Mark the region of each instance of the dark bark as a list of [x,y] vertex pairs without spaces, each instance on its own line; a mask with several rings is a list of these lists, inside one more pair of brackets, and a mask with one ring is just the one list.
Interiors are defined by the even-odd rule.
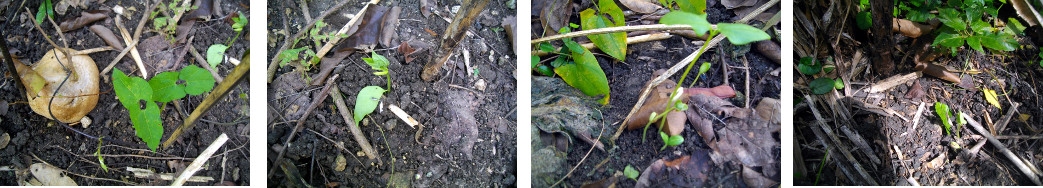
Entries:
[[892,74],[895,66],[892,58],[892,54],[895,44],[893,36],[892,24],[891,20],[893,19],[893,4],[889,1],[873,1],[871,4],[871,15],[873,19],[873,26],[871,30],[873,38],[871,42],[872,52],[877,55],[872,57],[873,63],[873,70],[882,76],[887,76]]

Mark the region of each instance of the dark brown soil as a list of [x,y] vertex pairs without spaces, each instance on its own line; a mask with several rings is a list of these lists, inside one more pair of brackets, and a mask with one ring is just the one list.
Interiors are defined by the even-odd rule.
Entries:
[[[698,50],[698,46],[692,44],[693,40],[683,37],[675,36],[668,39],[628,45],[627,61],[619,62],[597,50],[593,51],[608,79],[612,97],[608,106],[603,110],[605,119],[606,129],[616,129],[636,102],[647,81],[651,80],[653,72],[660,69],[667,69],[690,54]],[[709,148],[689,123],[685,125],[685,131],[681,134],[686,140],[683,144],[660,151],[663,142],[653,128],[648,133],[646,142],[642,143],[640,130],[626,131],[616,140],[615,152],[594,150],[586,160],[563,184],[572,188],[609,178],[617,171],[622,171],[628,164],[642,171],[656,160],[662,159],[673,160],[686,155],[694,155],[707,152]],[[724,84],[723,64],[729,66],[728,83],[738,93],[750,96],[750,104],[757,104],[763,97],[780,98],[780,78],[777,73],[781,64],[769,60],[755,50],[745,54],[749,67],[749,87],[751,91],[746,91],[746,72],[740,67],[746,67],[740,56],[736,62],[731,59],[730,46],[722,44],[702,55],[696,62],[712,62],[711,69],[698,80],[694,87],[711,87]],[[708,181],[703,185],[715,187],[746,187],[740,175],[731,173],[742,168],[737,166],[712,166]],[[707,10],[710,23],[729,22],[735,14],[718,3]],[[570,147],[566,163],[569,169],[579,162],[591,145],[583,142],[575,142]],[[533,17],[532,36],[539,36],[540,24],[537,17]],[[615,185],[623,187],[634,187],[635,180],[624,179]],[[737,106],[743,107],[744,99],[738,97],[728,100]],[[686,80],[685,87],[694,79],[697,72],[696,67]],[[683,70],[674,75],[670,80],[680,80]],[[773,154],[780,161],[781,152],[777,147]],[[579,23],[579,18],[575,13],[571,23]],[[608,160],[604,165],[594,168],[603,160]],[[776,140],[780,139],[777,131],[773,136]],[[716,121],[714,127],[724,126]],[[537,72],[532,72],[534,76],[541,75]],[[778,180],[779,176],[770,178]]]
[[[396,51],[397,46],[378,46],[376,52],[390,59],[392,86],[382,99],[382,107],[365,118],[359,127],[381,157],[382,164],[360,155],[361,151],[331,99],[327,98],[310,116],[300,120],[284,118],[294,104],[303,110],[322,87],[312,86],[282,96],[269,84],[268,168],[272,168],[278,153],[297,121],[307,121],[286,150],[286,157],[297,169],[302,182],[315,186],[334,185],[353,187],[384,187],[394,175],[393,182],[410,182],[413,187],[507,187],[516,185],[516,78],[516,57],[505,32],[496,30],[503,18],[514,13],[504,2],[492,1],[471,28],[475,35],[466,37],[446,66],[454,70],[442,70],[439,78],[432,82],[424,82],[419,76],[430,55],[430,49],[420,54],[416,60],[406,64],[402,55]],[[426,18],[419,12],[420,3],[416,1],[383,1],[379,6],[402,6],[397,41],[420,41],[437,46],[440,36],[433,36],[426,29],[441,34],[449,23],[436,15]],[[361,59],[371,57],[368,53],[357,53],[347,57],[331,74],[341,75],[336,85],[343,93],[348,107],[353,109],[356,96],[363,87],[371,85],[386,88],[386,79],[381,76],[373,76],[371,68]],[[289,24],[290,36],[306,23],[298,4],[269,1],[269,30],[273,33],[284,28],[284,18]],[[386,109],[387,104],[397,105],[425,126],[419,143],[414,141],[415,128],[409,127]],[[313,18],[338,2],[326,0],[317,0],[307,3]],[[351,2],[326,20],[346,20],[342,14],[356,14],[363,4]],[[289,180],[282,169],[278,169],[267,182],[274,186],[288,186]],[[276,41],[269,43],[269,57],[273,57],[287,36],[280,34],[270,34]],[[478,69],[471,75],[466,74],[461,50],[471,54],[470,63]],[[334,171],[334,163],[339,154],[347,159],[346,171]],[[279,69],[275,78],[291,76],[292,65]],[[440,9],[460,5],[455,1],[435,1]],[[322,136],[343,143],[348,152],[341,150]],[[483,79],[487,86],[483,92],[474,86],[479,79]],[[339,29],[340,25],[332,24],[323,33]],[[306,96],[302,103],[293,101],[298,96]],[[476,122],[460,121],[472,116]],[[318,69],[313,69],[309,74],[314,75]],[[383,134],[376,126],[383,126]]]
[[[98,141],[78,134],[32,112],[13,83],[16,79],[12,77],[3,77],[0,81],[0,105],[10,105],[6,112],[0,110],[0,133],[9,134],[12,139],[11,144],[0,150],[0,165],[18,170],[0,173],[0,185],[17,185],[31,176],[26,172],[30,164],[45,162],[70,172],[70,176],[80,185],[167,185],[170,181],[134,177],[126,168],[130,167],[150,169],[160,173],[177,173],[170,164],[180,163],[186,166],[221,134],[227,134],[230,139],[195,175],[213,177],[215,181],[204,183],[190,183],[186,185],[212,185],[226,181],[236,185],[250,185],[249,150],[249,133],[248,92],[249,79],[245,79],[230,92],[227,97],[216,104],[209,113],[203,116],[193,129],[186,130],[179,140],[168,148],[150,152],[141,139],[137,137],[126,110],[118,104],[110,82],[102,80],[100,97],[97,107],[87,115],[95,122],[87,128],[77,125],[71,126],[88,134],[143,145],[139,146],[121,146],[110,143],[102,143],[101,152],[109,169],[105,171],[97,164],[98,160],[94,153],[98,147]],[[23,16],[23,9],[4,28],[8,45],[27,63],[35,62],[48,50],[52,48],[32,25],[30,16]],[[235,35],[229,24],[214,16],[214,20],[195,24],[195,39],[192,45],[203,54],[211,44],[224,42]],[[89,30],[85,28],[66,32],[70,48],[80,50],[108,46]],[[138,1],[106,1],[103,5],[92,2],[87,10],[92,10],[119,5],[128,8],[133,7],[137,9],[123,24],[132,32],[139,21],[141,11],[147,8]],[[167,105],[162,114],[165,141],[183,121],[177,114],[173,105]],[[244,55],[250,40],[246,31],[239,38],[228,51],[229,55],[237,58]],[[221,6],[225,13],[236,11],[248,14],[248,0],[225,0]],[[99,68],[103,69],[120,52],[114,51],[90,54]],[[188,114],[202,101],[205,95],[190,96],[180,100]],[[137,67],[128,54],[116,67],[130,74],[137,71]],[[56,22],[79,15],[82,9],[71,8],[63,15],[56,15]],[[203,66],[188,54],[183,62],[175,66],[175,70],[188,65]],[[219,74],[226,77],[234,67],[231,63],[223,63],[217,67]],[[112,18],[94,23],[111,29],[118,34]],[[8,1],[13,6],[3,7],[7,16],[22,1]],[[57,38],[52,27],[47,23],[43,28],[51,38]],[[34,11],[40,1],[29,1],[24,4]],[[142,32],[142,39],[158,35],[147,30]],[[170,50],[181,51],[185,46],[176,46]],[[155,65],[147,64],[152,73]]]
[[[947,54],[931,63],[961,70],[969,66],[985,72],[978,74],[968,74],[975,88],[966,90],[948,81],[927,75],[885,92],[882,100],[855,98],[857,100],[881,106],[896,111],[908,121],[896,116],[885,116],[852,107],[846,109],[854,114],[849,123],[837,117],[830,117],[832,109],[823,109],[820,104],[817,108],[825,114],[828,126],[835,129],[842,124],[848,124],[853,131],[865,138],[872,152],[856,149],[849,150],[879,185],[909,185],[908,179],[913,179],[921,185],[969,185],[980,186],[1033,185],[1031,181],[1021,172],[993,144],[985,144],[977,154],[968,155],[965,151],[983,140],[980,133],[968,125],[958,127],[959,136],[946,134],[942,123],[933,106],[937,102],[947,104],[953,112],[964,112],[988,129],[1010,110],[1017,112],[1005,129],[993,131],[995,135],[1038,135],[1039,125],[1043,118],[1040,109],[1039,83],[1036,79],[1041,72],[1036,55],[1038,51],[1025,36],[1017,36],[1024,48],[1008,53],[984,53],[964,48],[954,55]],[[807,174],[794,174],[794,185],[866,185],[870,183],[860,180],[852,180],[837,167],[837,160],[831,153],[829,160],[823,165],[825,150],[819,139],[813,132],[819,125],[806,104],[798,104],[793,121],[795,125],[795,146],[799,146],[803,161]],[[911,54],[908,60],[902,61],[912,47],[915,40],[895,34],[897,45],[892,56],[895,61],[895,75],[915,72]],[[1043,152],[1038,139],[1000,139],[1014,154],[1031,161],[1039,159],[1039,153]],[[854,78],[850,90],[855,91],[890,76],[873,73]],[[842,41],[836,53],[842,55],[834,59],[851,59],[855,51],[872,52],[867,45],[858,46]],[[996,90],[1002,109],[997,108],[986,102],[983,92],[978,87]],[[913,83],[920,83],[926,95],[920,98],[908,99],[904,97],[911,90]],[[870,41],[861,30],[844,30],[859,42]],[[805,90],[793,90],[798,101],[802,101],[804,95],[814,95]],[[912,122],[920,103],[926,103],[919,119]],[[798,85],[812,78],[796,74],[794,79]],[[962,150],[954,150],[948,146],[953,142],[961,143]],[[876,155],[883,162],[875,163],[869,159],[869,155]],[[848,137],[840,137],[847,147],[853,147]],[[1022,103],[1020,107],[1012,110],[1010,102]],[[1020,114],[1029,115],[1025,121],[1017,119]],[[855,24],[851,22],[846,26],[854,28]],[[919,40],[931,40],[931,36]],[[937,165],[928,165],[935,160]]]

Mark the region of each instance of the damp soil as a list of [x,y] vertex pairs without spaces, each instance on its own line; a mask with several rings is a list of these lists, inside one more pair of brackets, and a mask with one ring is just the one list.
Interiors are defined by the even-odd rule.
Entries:
[[[970,116],[993,134],[999,136],[1038,135],[1043,116],[1039,107],[1041,98],[1038,93],[1043,83],[1036,79],[1043,71],[1039,66],[1037,54],[1038,50],[1028,37],[1017,36],[1018,41],[1026,48],[1003,54],[985,53],[963,48],[954,55],[947,54],[931,63],[947,67],[951,70],[961,70],[968,66],[984,72],[973,74],[957,74],[970,78],[975,88],[965,89],[951,82],[927,75],[885,91],[881,99],[855,97],[855,100],[866,102],[896,111],[897,115],[886,116],[861,110],[852,106],[847,108],[852,114],[850,129],[865,138],[871,151],[854,148],[847,136],[839,138],[847,144],[853,156],[879,185],[910,185],[909,178],[922,185],[962,185],[985,186],[1026,185],[1034,184],[991,143],[985,143],[977,154],[969,154],[965,151],[984,141],[980,133],[969,125],[954,127],[952,135],[947,134],[933,106],[937,102],[948,104],[952,113],[963,112]],[[794,176],[794,185],[867,185],[868,182],[849,179],[837,165],[837,158],[832,158],[823,163],[825,152],[820,140],[813,132],[820,125],[806,104],[798,104],[794,115],[795,133],[794,145],[801,149],[794,150],[802,156],[806,173]],[[999,140],[1015,154],[1029,161],[1037,161],[1043,157],[1039,139],[1008,139]],[[871,73],[851,81],[851,91],[863,88],[891,76]],[[911,59],[901,63],[906,53],[900,52],[892,55],[895,62],[895,75],[915,72]],[[983,92],[978,88],[987,88],[997,91],[1001,109],[986,102]],[[869,47],[851,46],[835,54],[843,54],[838,59],[852,59],[855,50],[870,52]],[[900,36],[896,34],[897,49],[912,49],[914,39]],[[831,110],[818,105],[830,127],[836,128],[833,122],[842,121],[839,117],[832,117]],[[905,98],[915,83],[920,84],[925,95],[918,98]],[[1005,129],[997,128],[1001,118],[1011,110],[1016,110]],[[869,40],[855,33],[853,39],[864,43]],[[955,141],[964,149],[953,149],[949,145]],[[793,91],[800,98],[807,93],[800,90]],[[872,162],[869,155],[875,155],[881,162]],[[1021,104],[1017,109],[1013,109],[1010,102],[1016,102]],[[917,109],[922,102],[924,106],[923,112]],[[920,112],[919,119],[913,119]],[[1038,167],[1038,163],[1028,162]]]
[[[405,62],[403,55],[396,50],[401,41],[426,43],[437,49],[440,37],[429,32],[442,33],[449,22],[435,14],[425,18],[419,11],[421,5],[416,1],[382,1],[378,5],[390,7],[397,6],[402,8],[393,46],[377,46],[375,52],[390,60],[391,88],[384,95],[377,110],[363,119],[359,128],[380,156],[379,160],[371,160],[363,153],[334,104],[332,96],[328,97],[306,118],[291,114],[303,112],[321,90],[322,86],[300,87],[306,84],[294,70],[293,66],[282,67],[276,72],[275,81],[269,84],[267,164],[269,168],[277,168],[267,181],[272,186],[298,186],[300,182],[315,186],[375,187],[407,185],[414,187],[514,187],[517,181],[516,162],[516,57],[508,37],[500,28],[500,20],[515,13],[505,2],[495,1],[489,3],[470,30],[475,34],[464,39],[433,83],[422,81],[420,74],[432,51],[428,49],[420,52],[414,61]],[[374,71],[361,59],[370,57],[370,53],[355,53],[342,60],[330,75],[340,75],[335,85],[341,92],[350,111],[354,111],[354,102],[359,91],[366,86],[378,86],[387,89],[385,77],[372,75]],[[277,42],[269,42],[269,57],[273,57],[286,38],[295,34],[306,23],[299,5],[269,1],[269,28],[271,33],[268,37]],[[387,105],[396,105],[424,125],[418,143],[414,138],[418,128],[411,127],[396,117],[387,109]],[[351,2],[326,18],[326,22],[345,21],[350,19],[346,14],[356,15],[363,5]],[[327,0],[308,1],[311,16],[316,17],[338,2]],[[286,150],[285,158],[296,170],[288,171],[272,164],[281,150]],[[460,4],[455,1],[432,1],[441,12],[449,12],[449,8]],[[298,121],[306,121],[287,148],[284,144]],[[283,93],[276,90],[284,84],[298,85],[301,89]],[[344,170],[336,171],[338,155],[345,158]],[[336,31],[341,25],[332,24],[322,32]],[[473,73],[467,73],[465,61],[470,61]],[[333,141],[343,145],[345,150],[339,149]],[[463,51],[468,51],[470,57],[465,60]],[[478,87],[480,81],[485,83],[485,89]],[[307,74],[316,75],[316,68]]]
[[[636,102],[643,89],[656,70],[667,69],[697,50],[700,46],[693,44],[693,40],[678,35],[662,40],[628,45],[626,61],[620,62],[597,50],[592,50],[607,77],[612,97],[602,111],[605,118],[606,132],[614,132]],[[629,165],[641,172],[658,159],[673,160],[683,156],[704,154],[712,151],[703,141],[691,124],[687,122],[682,135],[686,140],[683,144],[658,151],[663,144],[653,127],[642,143],[641,130],[624,131],[616,141],[614,152],[610,150],[611,144],[606,145],[606,151],[595,149],[563,184],[573,187],[594,183],[609,178]],[[750,104],[756,104],[763,98],[780,98],[779,62],[773,62],[754,50],[739,56],[731,55],[734,49],[725,39],[722,44],[709,50],[695,62],[712,62],[711,69],[698,80],[694,87],[711,87],[726,84],[734,88],[737,94],[749,97]],[[708,174],[708,181],[702,184],[709,187],[747,187],[740,174],[742,167],[737,165],[719,166],[714,165]],[[582,142],[574,142],[569,147],[565,172],[580,162],[592,145]],[[736,14],[717,3],[707,9],[709,23],[729,22]],[[636,182],[630,179],[623,178],[615,185],[622,187],[634,187]],[[739,107],[744,107],[745,98],[735,97],[726,100]],[[532,36],[539,36],[540,22],[534,17]],[[746,90],[747,76],[743,56],[749,68],[749,91]],[[696,68],[686,79],[686,87],[697,73]],[[781,162],[781,151],[777,148],[771,153]],[[670,80],[680,80],[683,70],[673,75]],[[771,134],[776,141],[780,140],[778,131]],[[719,122],[714,122],[714,127],[725,126]],[[578,16],[574,16],[573,23],[579,23]],[[728,66],[726,74],[723,68],[724,64]],[[768,177],[777,181],[781,177]],[[538,71],[533,73],[534,76],[539,75]],[[613,135],[602,135],[602,137],[610,137]]]
[[[10,144],[0,149],[0,166],[17,169],[0,173],[0,185],[17,185],[33,176],[27,172],[29,165],[44,162],[65,170],[70,177],[80,185],[168,185],[170,181],[147,178],[138,178],[128,171],[128,167],[149,169],[159,173],[180,173],[175,166],[186,166],[221,134],[227,134],[230,140],[194,175],[211,177],[215,180],[204,183],[189,183],[185,185],[212,185],[219,184],[250,185],[249,146],[249,79],[245,79],[232,89],[226,97],[215,104],[211,111],[203,115],[194,128],[185,131],[181,138],[169,147],[159,149],[155,152],[149,151],[142,140],[137,137],[126,110],[121,107],[112,90],[112,84],[103,79],[100,88],[101,92],[97,107],[86,115],[94,121],[88,128],[78,124],[70,126],[87,134],[132,143],[136,146],[124,146],[102,142],[100,152],[104,155],[107,172],[98,163],[98,158],[93,154],[99,148],[99,142],[76,133],[42,116],[33,113],[14,84],[17,79],[6,75],[0,82],[0,134],[8,134],[11,138]],[[32,25],[31,18],[22,10],[11,20],[6,20],[5,37],[12,51],[26,63],[36,62],[48,50],[52,48]],[[216,18],[224,17],[215,15],[213,20],[196,23],[192,45],[197,49],[204,50],[216,41],[223,43],[235,35],[229,24]],[[132,32],[140,19],[141,13],[146,7],[138,1],[107,1],[101,4],[91,2],[87,9],[71,8],[63,15],[56,15],[56,22],[77,16],[82,11],[111,8],[117,5],[127,8],[134,7],[133,16],[125,17],[123,24]],[[109,46],[87,28],[65,32],[70,48],[80,50]],[[164,128],[163,142],[167,140],[172,132],[184,122],[173,105],[166,105],[161,114]],[[249,41],[248,32],[244,32],[226,53],[230,56],[239,58],[244,54]],[[118,55],[119,51],[105,51],[89,55],[101,70]],[[236,11],[248,14],[248,1],[222,1],[221,6],[225,13]],[[115,67],[138,77],[138,69],[128,53]],[[207,62],[196,62],[189,53],[181,63],[173,59],[167,59],[174,71],[189,65],[204,66]],[[206,96],[189,96],[180,100],[186,114],[190,113]],[[110,18],[93,23],[106,27],[118,33],[113,17],[115,13],[107,13]],[[227,76],[235,66],[227,62],[217,66],[218,75]],[[6,1],[3,14],[8,15],[22,1]],[[49,23],[42,27],[57,42],[61,44]],[[159,35],[145,28],[141,35],[142,39]],[[153,76],[158,64],[146,62],[146,66]],[[163,51],[182,51],[186,45],[178,45]],[[40,1],[29,1],[24,4],[34,10]],[[152,55],[141,50],[143,57]]]

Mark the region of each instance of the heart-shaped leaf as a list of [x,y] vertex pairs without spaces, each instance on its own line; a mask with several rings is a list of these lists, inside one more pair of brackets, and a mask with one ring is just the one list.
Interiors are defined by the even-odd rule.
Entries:
[[[144,110],[129,110],[129,114],[137,135],[140,138],[145,141],[150,150],[154,151],[157,149],[163,134],[162,122],[160,118],[160,110],[158,106],[155,102],[146,102]],[[137,109],[137,107],[133,108]]]
[[119,100],[124,107],[129,110],[140,110],[141,108],[139,102],[140,101],[152,102],[153,90],[147,81],[139,77],[129,77],[120,70],[115,68],[112,74],[113,89],[116,95],[119,96]]
[[[621,9],[614,3],[614,0],[599,0],[600,13],[595,13],[595,9],[586,9],[580,13],[582,30],[590,30],[609,27],[624,26],[624,16]],[[610,56],[620,60],[625,60],[626,52],[626,32],[611,33],[592,35],[587,36],[597,47]],[[574,53],[576,48],[571,47]]]
[[208,64],[215,68],[219,64],[224,60],[224,55],[225,51],[230,47],[220,44],[215,44],[210,46],[207,50],[207,60]]
[[159,74],[158,74],[150,80],[148,82],[153,90],[153,99],[158,102],[162,102],[164,103],[169,102],[173,100],[180,99],[186,96],[185,89],[185,85],[178,85],[177,82],[179,79],[179,72],[164,72]]
[[822,77],[816,79],[809,83],[809,87],[812,89],[812,93],[818,95],[825,94],[831,91],[835,88],[834,81],[833,79]]

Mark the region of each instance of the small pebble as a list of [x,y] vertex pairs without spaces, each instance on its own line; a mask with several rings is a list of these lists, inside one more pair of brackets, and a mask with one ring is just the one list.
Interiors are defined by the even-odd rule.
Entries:
[[89,117],[85,116],[82,118],[81,118],[80,122],[83,128],[87,128],[91,125],[92,121]]
[[486,88],[486,83],[484,79],[480,79],[474,84],[475,88],[479,90],[484,92]]
[[5,134],[0,135],[0,150],[1,150],[7,147],[7,146],[10,142],[11,138],[9,134],[7,133],[3,133]]
[[335,166],[335,170],[339,172],[345,170],[347,161],[346,162],[346,158],[341,154],[342,155],[338,155],[335,161],[334,168]]

